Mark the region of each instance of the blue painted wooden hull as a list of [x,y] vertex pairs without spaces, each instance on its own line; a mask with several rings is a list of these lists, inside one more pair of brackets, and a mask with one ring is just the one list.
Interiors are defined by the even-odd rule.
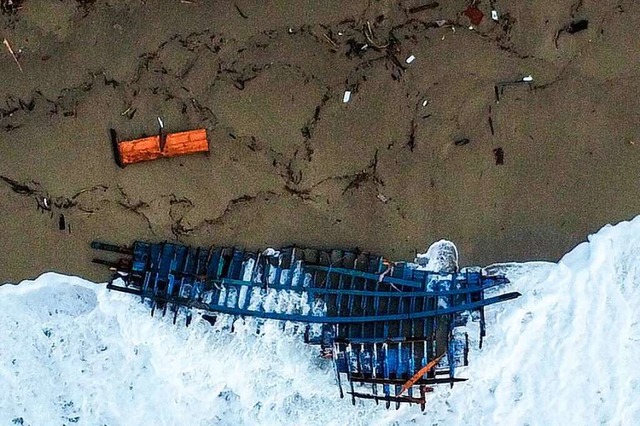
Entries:
[[[189,320],[193,309],[203,311],[211,321],[221,314],[307,324],[307,341],[321,346],[323,357],[333,359],[341,395],[345,394],[340,383],[347,382],[352,400],[362,398],[389,403],[414,402],[424,406],[424,396],[430,385],[455,382],[455,366],[467,364],[468,338],[464,333],[454,333],[454,327],[465,324],[472,314],[480,321],[480,331],[484,334],[484,306],[519,297],[516,292],[485,298],[483,290],[507,284],[508,280],[503,275],[487,275],[480,267],[449,273],[418,270],[411,263],[388,263],[381,257],[353,251],[323,251],[290,247],[276,252],[249,252],[235,248],[196,248],[167,243],[153,244],[136,241],[130,249],[94,242],[94,248],[128,255],[117,263],[97,261],[111,266],[118,271],[107,288],[138,295],[152,304],[152,310],[172,311],[175,319],[182,309]],[[405,394],[400,394],[401,386],[425,365],[443,353],[446,360],[417,380]],[[280,305],[268,301],[278,297]]]

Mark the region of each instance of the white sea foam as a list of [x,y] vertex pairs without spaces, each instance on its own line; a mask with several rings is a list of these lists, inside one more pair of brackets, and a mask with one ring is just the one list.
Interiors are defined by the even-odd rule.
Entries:
[[486,308],[487,334],[482,351],[474,347],[469,356],[470,367],[458,369],[458,375],[471,379],[452,388],[441,387],[429,396],[424,414],[415,405],[387,411],[366,400],[353,405],[339,398],[330,363],[318,358],[317,348],[302,344],[301,330],[290,326],[283,332],[276,322],[266,321],[255,335],[255,323],[235,320],[232,333],[225,320],[213,327],[197,317],[189,328],[171,324],[171,318],[150,318],[148,308],[130,295],[105,291],[105,286],[55,274],[45,274],[35,281],[0,287],[0,384],[0,424],[50,425],[213,424],[430,424],[543,425],[640,424],[640,372],[634,358],[640,347],[640,218],[606,227],[567,254],[558,264],[537,262],[500,265],[523,296],[518,299]]

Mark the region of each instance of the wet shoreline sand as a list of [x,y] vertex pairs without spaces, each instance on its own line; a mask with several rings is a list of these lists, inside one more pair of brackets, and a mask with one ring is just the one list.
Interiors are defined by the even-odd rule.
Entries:
[[[128,245],[135,239],[180,241],[191,245],[234,245],[255,248],[293,244],[320,247],[357,247],[399,260],[410,259],[436,239],[447,238],[458,244],[462,265],[539,259],[554,260],[602,226],[631,218],[640,211],[637,192],[640,175],[639,104],[633,47],[639,43],[640,6],[629,1],[605,6],[590,2],[541,2],[536,5],[494,3],[501,21],[491,21],[489,4],[478,4],[485,15],[479,26],[468,30],[467,2],[455,1],[411,14],[408,9],[429,2],[269,2],[268,6],[246,1],[205,3],[110,1],[55,3],[27,0],[17,13],[0,15],[4,36],[18,54],[22,73],[5,50],[0,63],[0,189],[0,282],[16,282],[52,270],[103,282],[106,271],[90,263],[92,239]],[[196,155],[117,168],[113,160],[108,131],[113,127],[123,139],[156,132],[156,116],[162,116],[169,132],[204,127],[209,131],[210,156]],[[507,87],[496,104],[494,85],[532,75],[533,84]],[[557,33],[575,19],[589,19],[589,29],[576,34]],[[36,201],[44,196],[53,202],[53,212],[38,211]],[[504,151],[504,165],[495,165],[494,149]],[[72,232],[57,229],[61,213]],[[352,90],[350,103],[342,103],[344,90]],[[443,19],[455,25],[439,27],[435,22]],[[453,142],[464,138],[471,142],[457,147]]]

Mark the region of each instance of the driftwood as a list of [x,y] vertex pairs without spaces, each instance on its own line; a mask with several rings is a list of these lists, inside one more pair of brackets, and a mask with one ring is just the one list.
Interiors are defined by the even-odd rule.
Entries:
[[6,47],[10,54],[13,58],[17,65],[20,71],[23,72],[23,70],[11,46],[6,38],[3,41],[3,43]]

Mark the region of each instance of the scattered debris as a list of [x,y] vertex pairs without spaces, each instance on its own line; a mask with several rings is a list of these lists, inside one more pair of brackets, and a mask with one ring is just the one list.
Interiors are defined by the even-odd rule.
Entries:
[[570,23],[564,30],[569,34],[573,34],[588,29],[588,20],[581,20]]
[[408,13],[412,14],[421,12],[427,10],[433,9],[438,7],[440,3],[433,1],[435,2],[430,2],[420,6],[418,6],[408,9]]
[[22,9],[22,0],[4,0],[0,1],[0,11],[5,12],[3,13],[11,14],[16,12],[21,9]]
[[574,34],[588,29],[588,20],[582,19],[584,20],[580,20],[572,22],[570,24],[559,30],[557,32],[554,38],[554,44],[557,50],[558,46],[558,39],[562,32],[566,32],[568,34]]
[[514,81],[505,81],[497,83],[494,87],[494,90],[496,103],[499,103],[500,99],[500,95],[504,93],[504,88],[508,86],[516,86],[525,84],[529,86],[529,90],[533,89],[532,88],[533,76],[529,75]]
[[20,71],[23,72],[23,70],[11,46],[7,39],[5,38],[3,41],[3,43],[6,47],[12,57],[16,63]]
[[492,10],[491,12],[491,16],[492,20],[497,21],[499,20],[499,16],[497,11],[496,10]]
[[133,140],[123,141],[118,141],[116,133],[114,129],[110,129],[110,136],[115,159],[118,166],[123,167],[128,164],[157,159],[163,157],[171,157],[195,153],[208,153],[209,149],[206,129],[199,129],[183,132],[165,134],[163,121],[158,116],[158,123],[160,127],[160,131],[158,135]]
[[0,179],[10,186],[13,191],[18,194],[23,195],[32,195],[37,193],[37,187],[33,187],[27,184],[23,184],[19,182],[4,176],[0,176]]
[[468,138],[463,138],[454,141],[454,145],[458,146],[462,146],[467,144],[471,142],[470,141]]
[[248,19],[248,16],[240,9],[238,5],[234,3],[234,7],[241,17],[245,19]]
[[378,199],[382,202],[386,204],[389,200],[389,198],[384,195],[380,193],[377,196]]
[[408,64],[410,64],[417,58],[414,55],[410,55],[406,60],[407,65]]
[[344,92],[343,99],[343,103],[348,103],[350,101],[351,95],[351,91],[348,91],[348,90]]
[[503,165],[504,163],[504,152],[502,148],[500,147],[493,149],[494,156],[496,165]]
[[371,25],[369,21],[366,21],[366,26],[364,30],[364,34],[366,38],[370,45],[377,49],[381,50],[386,49],[389,45],[388,43],[383,45],[378,44],[375,40],[375,37],[372,30]]
[[[332,47],[337,50],[338,48],[337,44],[330,38],[330,36],[325,33],[323,36]],[[340,35],[341,35],[341,33],[337,33]]]
[[471,4],[471,5],[467,7],[463,13],[463,14],[467,16],[472,24],[478,26],[481,22],[484,16],[484,14],[474,5],[476,4]]

